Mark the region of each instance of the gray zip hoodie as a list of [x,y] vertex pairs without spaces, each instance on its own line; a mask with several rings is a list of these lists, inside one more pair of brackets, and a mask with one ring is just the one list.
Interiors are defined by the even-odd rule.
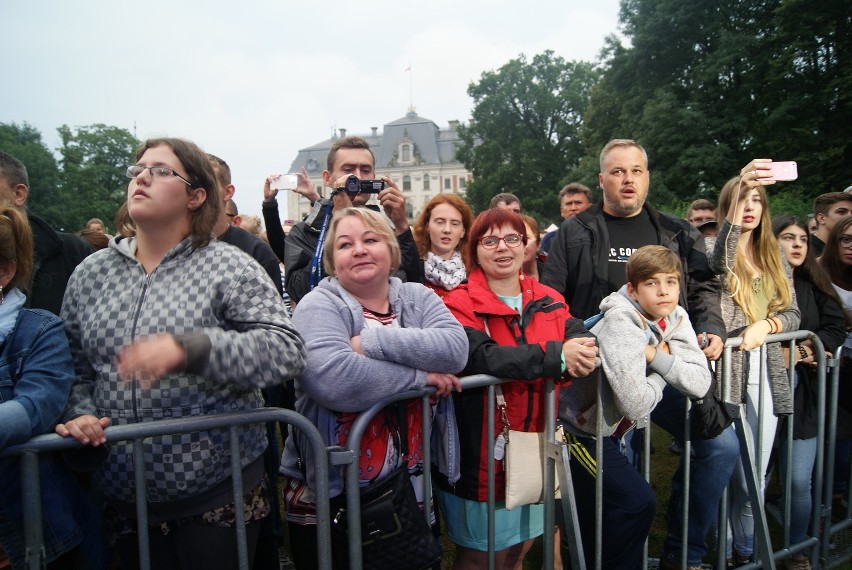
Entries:
[[[597,336],[600,352],[603,384],[602,395],[604,425],[601,429],[601,436],[611,435],[622,419],[635,421],[649,414],[660,400],[666,383],[670,384],[689,397],[702,397],[710,387],[711,377],[706,358],[698,346],[695,333],[685,310],[679,305],[667,319],[666,331],[662,331],[658,323],[644,317],[639,305],[628,296],[626,284],[617,293],[612,293],[601,302],[600,307],[605,316],[590,330]],[[597,434],[597,383],[590,379],[576,381],[560,389],[560,418],[568,423],[567,429],[579,435],[588,436]],[[646,363],[644,351],[646,345],[654,346],[664,341],[668,343],[671,354],[658,351],[650,364]]]

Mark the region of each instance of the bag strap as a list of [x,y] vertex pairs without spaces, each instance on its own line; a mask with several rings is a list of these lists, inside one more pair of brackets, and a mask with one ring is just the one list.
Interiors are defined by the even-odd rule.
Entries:
[[394,405],[396,408],[399,425],[401,459],[407,463],[409,452],[408,443],[408,426],[407,417],[405,412],[406,406],[403,402],[395,402]]
[[[495,384],[495,392],[497,408],[501,416],[502,434],[508,442],[508,440],[510,425],[506,412],[507,404],[500,384]],[[488,336],[491,337],[487,316],[484,316],[483,319],[485,331]]]

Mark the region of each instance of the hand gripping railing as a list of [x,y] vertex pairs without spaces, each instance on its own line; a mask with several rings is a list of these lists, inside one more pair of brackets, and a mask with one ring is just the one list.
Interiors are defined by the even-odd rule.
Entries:
[[[236,506],[241,505],[243,501],[241,455],[237,427],[246,424],[270,422],[290,423],[304,434],[312,448],[315,457],[325,457],[326,447],[316,427],[304,417],[292,411],[275,408],[265,408],[254,410],[121,425],[107,428],[105,432],[107,443],[124,440],[133,440],[136,498],[146,497],[144,461],[135,458],[143,458],[143,440],[152,437],[195,432],[221,428],[229,428],[233,496]],[[22,490],[24,505],[24,529],[27,554],[27,567],[34,570],[42,568],[45,562],[42,529],[41,488],[39,482],[38,455],[42,453],[84,447],[74,439],[51,434],[36,437],[24,443],[8,448],[0,453],[0,457],[21,456]],[[316,505],[317,509],[318,563],[322,570],[331,570],[328,486],[328,464],[320,460],[316,466]],[[136,500],[140,566],[142,570],[151,570],[146,503],[142,500]],[[240,570],[249,569],[244,514],[243,508],[235,508],[239,563]],[[273,481],[269,492],[279,492]]]
[[[431,429],[431,411],[429,397],[436,391],[432,387],[422,390],[412,390],[386,397],[368,409],[360,413],[351,426],[345,449],[330,452],[331,465],[346,465],[346,498],[349,539],[349,564],[351,570],[361,570],[363,566],[361,547],[360,493],[358,475],[357,463],[361,439],[371,419],[385,407],[395,402],[420,397],[423,403],[423,434],[429,434]],[[545,431],[548,435],[544,473],[544,568],[553,568],[553,529],[555,525],[555,492],[554,469],[555,461],[561,457],[563,447],[555,441],[556,400],[553,380],[545,380]],[[494,386],[504,381],[488,375],[479,374],[461,378],[462,390],[487,387],[487,441],[494,441],[496,436],[494,427],[496,402]],[[495,501],[493,445],[488,445],[488,538],[489,542],[488,561],[489,570],[495,569],[495,534],[494,521]],[[424,472],[424,515],[428,521],[430,516],[428,511],[431,499],[430,450],[429,437],[424,437],[423,450]],[[563,485],[563,494],[567,490]]]

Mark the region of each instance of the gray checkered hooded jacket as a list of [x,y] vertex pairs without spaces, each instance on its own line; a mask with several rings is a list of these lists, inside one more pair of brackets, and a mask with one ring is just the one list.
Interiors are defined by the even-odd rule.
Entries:
[[[135,257],[135,239],[112,239],[108,248],[94,253],[78,266],[69,282],[61,309],[75,362],[76,378],[62,421],[86,414],[109,417],[115,425],[258,408],[264,405],[260,388],[300,375],[305,361],[303,342],[291,324],[281,298],[265,271],[250,256],[230,245],[215,240],[205,247],[193,248],[189,237],[169,251],[149,276]],[[199,495],[230,476],[229,455],[230,439],[226,429],[145,439],[144,448],[148,502],[164,502]],[[136,338],[162,333],[207,336],[211,349],[202,374],[176,373],[165,376],[150,389],[143,389],[135,382],[124,382],[118,375],[115,363],[121,348]],[[96,476],[109,498],[126,501],[134,501],[132,446],[130,442],[108,443],[109,457]],[[239,427],[243,467],[259,458],[267,445],[263,426]]]

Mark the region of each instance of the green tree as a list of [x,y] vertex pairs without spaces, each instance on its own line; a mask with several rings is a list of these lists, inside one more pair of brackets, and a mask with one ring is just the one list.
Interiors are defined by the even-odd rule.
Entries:
[[0,149],[12,155],[22,162],[27,169],[29,181],[28,211],[53,224],[58,224],[62,216],[62,209],[59,203],[61,174],[54,156],[44,143],[40,131],[26,123],[19,125],[14,123],[8,124],[0,123]]
[[476,211],[487,207],[491,197],[500,192],[512,192],[520,198],[525,211],[536,217],[546,225],[560,219],[556,197],[565,174],[576,164],[583,154],[579,134],[591,90],[599,76],[591,63],[565,60],[549,51],[533,56],[531,63],[523,55],[506,63],[499,70],[484,72],[479,81],[469,85],[468,92],[474,102],[471,124],[458,130],[461,141],[456,155],[474,175],[467,191],[468,199]]
[[722,0],[713,3],[672,0],[623,0],[621,10],[622,32],[630,41],[630,48],[610,38],[605,57],[602,80],[593,92],[583,131],[586,157],[581,165],[590,165],[608,138],[635,138],[649,150],[653,197],[654,204],[673,204],[700,196],[715,199],[722,184],[752,157],[771,157],[777,160],[797,160],[800,165],[800,180],[785,184],[783,192],[801,196],[807,203],[814,195],[844,188],[849,179],[845,166],[851,161],[849,95],[852,84],[852,64],[849,51],[852,14],[843,0]]
[[65,214],[61,226],[73,231],[82,228],[87,220],[93,217],[101,218],[109,225],[114,218],[116,212],[126,198],[127,180],[125,174],[126,166],[132,163],[135,150],[140,142],[126,129],[101,124],[72,128],[64,125],[58,129],[62,146],[58,148],[63,175],[62,184],[62,200]]

